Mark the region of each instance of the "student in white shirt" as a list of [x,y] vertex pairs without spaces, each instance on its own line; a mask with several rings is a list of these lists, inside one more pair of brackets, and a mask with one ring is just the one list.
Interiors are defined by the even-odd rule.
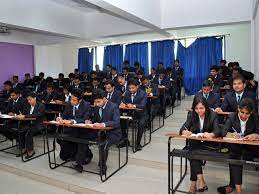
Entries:
[[[254,113],[254,104],[253,100],[247,98],[243,98],[240,102],[238,106],[238,111],[230,115],[224,126],[223,132],[223,136],[239,139],[240,138],[251,141],[259,141],[259,119],[258,114]],[[229,166],[230,176],[230,181],[229,185],[220,187],[218,188],[218,192],[222,194],[230,193],[236,190],[236,194],[242,194],[242,166],[230,164]],[[230,158],[235,159],[252,160],[257,152],[258,148],[257,146],[252,146],[233,144],[229,144],[230,154]]]
[[[181,135],[189,136],[200,133],[202,137],[209,138],[213,138],[219,136],[221,133],[220,129],[218,125],[218,121],[217,114],[210,109],[207,102],[205,98],[196,96],[193,101],[192,108],[193,111],[188,113],[187,119],[180,131]],[[202,160],[195,160],[191,159],[190,164],[191,176],[190,174],[191,185],[188,193],[193,194],[197,192],[203,192],[209,189],[204,179],[202,170],[203,162]],[[196,150],[209,150],[210,143],[206,142],[194,141],[189,141],[189,149],[193,151]]]

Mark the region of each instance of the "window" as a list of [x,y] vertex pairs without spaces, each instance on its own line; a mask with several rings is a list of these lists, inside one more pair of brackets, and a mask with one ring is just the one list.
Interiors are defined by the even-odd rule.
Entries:
[[[94,64],[94,65],[98,64],[101,70],[103,70],[103,64],[104,50],[104,46],[99,46],[95,49],[96,51],[94,57],[95,59],[96,57],[96,60]],[[95,66],[93,68],[95,71]]]

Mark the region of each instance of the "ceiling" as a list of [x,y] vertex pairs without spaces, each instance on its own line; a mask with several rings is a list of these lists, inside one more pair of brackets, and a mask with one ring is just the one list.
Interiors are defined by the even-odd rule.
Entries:
[[[32,44],[40,45],[61,43],[65,43],[96,40],[97,42],[104,39],[107,42],[112,42],[116,36],[118,38],[125,36],[145,33],[147,37],[162,37],[167,38],[173,36],[168,29],[175,29],[198,26],[206,26],[218,24],[227,24],[251,21],[254,8],[254,0],[197,0],[193,1],[187,0],[93,0],[26,0],[26,3],[16,0],[10,1],[2,1],[0,4],[0,24],[8,26],[11,30],[11,35],[6,35],[0,34],[0,41],[6,39],[8,40],[8,36],[20,38],[21,42],[29,42]],[[232,8],[235,4],[235,9]]]

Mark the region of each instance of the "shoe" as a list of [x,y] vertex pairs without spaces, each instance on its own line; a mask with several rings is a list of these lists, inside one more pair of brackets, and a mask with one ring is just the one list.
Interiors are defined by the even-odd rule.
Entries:
[[26,154],[28,155],[24,158],[26,159],[29,159],[33,157],[35,155],[35,151],[32,151],[34,152],[30,155]]
[[28,152],[26,151],[25,151],[21,153],[19,152],[17,155],[16,153],[16,157],[20,157]]
[[208,188],[206,184],[204,187],[196,190],[198,192],[204,192],[208,190]]
[[90,163],[93,157],[93,155],[91,156],[86,158],[84,162],[83,161],[83,165],[86,165]]
[[136,151],[141,151],[142,149],[142,147],[139,143],[136,148]]
[[72,164],[72,166],[77,172],[82,173],[83,171],[83,166],[82,166],[78,164]]
[[[227,194],[226,188],[231,186],[227,185],[225,186],[219,187],[217,188],[217,192],[221,194]],[[231,187],[233,190],[232,192],[235,190]],[[231,193],[231,192],[230,191],[230,193]]]

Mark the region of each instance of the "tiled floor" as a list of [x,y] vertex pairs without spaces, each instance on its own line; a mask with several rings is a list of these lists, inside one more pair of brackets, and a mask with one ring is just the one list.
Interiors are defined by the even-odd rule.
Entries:
[[[129,164],[105,183],[101,183],[100,178],[95,175],[87,173],[79,174],[71,169],[61,167],[55,170],[49,170],[47,156],[42,157],[26,163],[22,162],[14,156],[3,153],[0,153],[0,169],[4,173],[0,172],[0,194],[11,194],[16,193],[23,194],[27,194],[31,193],[36,194],[48,191],[48,193],[67,193],[61,189],[76,193],[93,194],[105,193],[110,194],[163,194],[167,193],[167,139],[164,134],[178,132],[179,128],[185,120],[187,112],[183,109],[191,107],[192,98],[188,97],[182,102],[180,107],[175,108],[174,115],[166,119],[165,126],[161,129],[152,134],[152,142],[140,152],[133,154],[130,148],[129,153]],[[208,163],[204,169],[205,175],[209,188],[208,194],[215,194],[217,186],[227,184],[228,180],[228,169],[225,165]],[[258,185],[259,181],[258,174],[246,172],[244,178],[244,186],[246,194],[258,194],[259,190]],[[111,151],[109,158],[108,167],[110,168],[114,167],[115,163],[110,161],[116,157],[115,152]],[[181,189],[188,190],[189,182],[189,174],[182,184]],[[96,156],[94,160],[87,168],[96,168],[97,164]],[[176,141],[174,147],[181,147],[185,144],[181,141]],[[7,185],[13,184],[11,190]],[[32,184],[33,186],[28,190]]]

